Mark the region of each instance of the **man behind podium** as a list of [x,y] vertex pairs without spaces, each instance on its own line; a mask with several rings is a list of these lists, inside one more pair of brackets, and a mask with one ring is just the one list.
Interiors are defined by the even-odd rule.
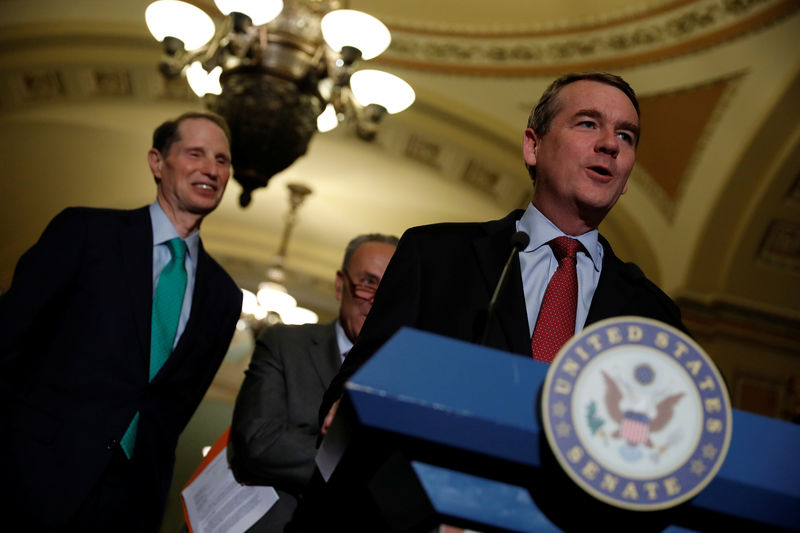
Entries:
[[[640,136],[640,113],[635,93],[622,78],[604,73],[592,72],[566,75],[552,82],[532,112],[523,136],[522,153],[534,185],[533,199],[525,211],[517,210],[500,220],[482,223],[440,224],[409,229],[402,237],[360,337],[325,396],[319,415],[325,418],[323,434],[330,425],[347,379],[400,327],[408,326],[475,343],[484,338],[487,345],[528,357],[546,360],[531,344],[548,284],[560,264],[550,243],[558,237],[568,237],[581,243],[577,256],[577,304],[574,313],[574,333],[599,320],[622,315],[637,315],[659,320],[684,330],[677,306],[646,277],[636,265],[620,261],[596,228],[626,190]],[[512,234],[522,230],[530,236],[530,243],[512,258],[509,280],[501,294],[493,317],[487,321],[487,307],[504,265],[512,250]]]
[[130,531],[151,533],[158,530],[174,466],[174,454],[178,436],[199,404],[227,350],[241,307],[241,293],[227,274],[204,250],[198,232],[202,219],[219,205],[229,177],[231,160],[228,128],[219,116],[203,113],[187,113],[156,128],[147,158],[158,189],[155,203],[131,211],[87,208],[67,208],[52,220],[36,244],[20,258],[10,290],[0,299],[0,399],[3,433],[0,439],[0,469],[2,473],[2,521],[9,531]]
[[269,327],[260,335],[236,403],[231,431],[232,468],[238,480],[250,484],[272,485],[278,492],[279,500],[248,532],[283,532],[297,505],[297,498],[309,482],[315,469],[316,444],[320,428],[317,415],[322,395],[358,336],[371,307],[373,298],[397,244],[397,237],[379,234],[365,234],[352,239],[346,248],[341,268],[336,274],[335,291],[340,304],[338,318],[330,324]]

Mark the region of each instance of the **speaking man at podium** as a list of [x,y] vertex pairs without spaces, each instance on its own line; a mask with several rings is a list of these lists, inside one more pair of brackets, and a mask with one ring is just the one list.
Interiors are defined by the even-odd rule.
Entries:
[[[633,264],[619,260],[596,228],[626,190],[640,136],[640,110],[634,90],[620,77],[605,73],[591,72],[563,75],[548,87],[529,117],[523,136],[522,154],[534,186],[533,198],[526,210],[515,210],[502,219],[483,223],[447,223],[411,228],[404,234],[383,279],[370,314],[357,341],[325,395],[319,414],[324,420],[323,433],[328,430],[346,382],[401,326],[408,326],[467,341],[482,343],[502,350],[548,362],[572,335],[587,325],[609,317],[635,315],[657,319],[685,331],[678,307]],[[500,279],[506,265],[507,275]]]

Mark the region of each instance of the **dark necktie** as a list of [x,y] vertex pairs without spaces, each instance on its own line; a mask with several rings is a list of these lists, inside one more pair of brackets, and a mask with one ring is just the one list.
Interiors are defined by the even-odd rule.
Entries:
[[[161,272],[153,299],[151,325],[151,344],[149,374],[149,381],[153,379],[170,355],[176,334],[185,292],[187,277],[185,266],[186,244],[181,238],[174,238],[166,243],[170,250],[172,258]],[[135,444],[139,420],[138,410],[126,431],[121,441],[121,445],[128,458],[132,457]]]
[[563,236],[554,239],[549,243],[559,264],[546,289],[531,341],[532,352],[534,359],[550,363],[561,347],[571,338],[575,331],[578,286],[577,279],[576,255],[581,246],[580,241]]

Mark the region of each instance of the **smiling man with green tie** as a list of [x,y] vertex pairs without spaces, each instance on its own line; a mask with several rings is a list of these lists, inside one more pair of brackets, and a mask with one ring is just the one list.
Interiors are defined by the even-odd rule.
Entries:
[[198,233],[202,219],[219,205],[230,174],[230,134],[222,118],[209,113],[187,113],[156,128],[147,159],[157,185],[157,199],[152,205],[129,211],[68,207],[52,220],[36,244],[20,258],[10,289],[0,300],[0,420],[5,433],[0,445],[0,465],[4,480],[1,501],[5,525],[20,531],[158,531],[172,474],[177,439],[200,402],[226,352],[241,309],[241,291],[219,265],[205,252]]

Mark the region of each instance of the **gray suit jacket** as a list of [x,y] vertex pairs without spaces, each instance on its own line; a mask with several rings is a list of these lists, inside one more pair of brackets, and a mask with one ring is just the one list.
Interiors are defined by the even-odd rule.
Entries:
[[268,327],[259,337],[244,381],[236,401],[230,439],[232,469],[239,482],[275,486],[281,500],[250,531],[281,531],[296,506],[296,498],[311,478],[315,467],[316,442],[320,427],[317,417],[318,409],[325,391],[340,365],[340,356],[337,344],[335,322],[323,325],[277,326]]

